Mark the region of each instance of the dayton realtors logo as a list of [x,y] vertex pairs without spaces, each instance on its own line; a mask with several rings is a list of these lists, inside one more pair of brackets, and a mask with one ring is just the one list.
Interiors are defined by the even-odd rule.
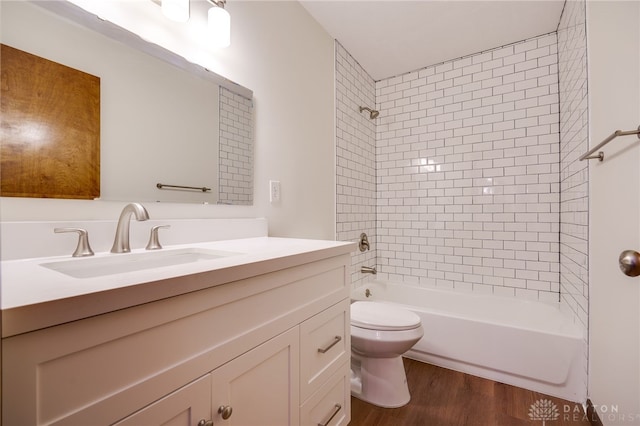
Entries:
[[552,401],[544,399],[540,399],[530,406],[528,415],[531,420],[541,420],[543,426],[546,424],[546,421],[552,421],[558,419],[560,415],[558,408]]

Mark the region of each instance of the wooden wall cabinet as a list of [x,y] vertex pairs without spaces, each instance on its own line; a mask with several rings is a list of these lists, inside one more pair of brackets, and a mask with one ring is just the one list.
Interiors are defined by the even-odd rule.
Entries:
[[0,142],[0,195],[18,197],[92,199],[100,197],[100,78],[0,43],[0,124],[2,135]]

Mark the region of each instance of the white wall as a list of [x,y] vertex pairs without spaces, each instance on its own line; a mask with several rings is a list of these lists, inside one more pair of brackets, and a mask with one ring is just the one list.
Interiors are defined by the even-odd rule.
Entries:
[[[627,249],[640,250],[640,152],[640,141],[632,135],[615,140],[604,148],[605,162],[590,161],[589,276],[589,303],[590,345],[589,396],[593,403],[604,408],[597,411],[605,425],[640,425],[640,279],[627,277],[618,270],[617,259],[621,251]],[[634,130],[640,122],[640,2],[587,1],[587,29],[589,80],[590,146],[594,146],[617,129]],[[613,406],[617,408],[618,413],[612,413]]]
[[[335,234],[335,216],[334,97],[334,47],[332,38],[317,24],[297,2],[230,2],[227,8],[232,17],[232,46],[219,52],[211,61],[219,65],[213,69],[228,78],[253,90],[255,105],[255,182],[254,206],[249,207],[159,203],[146,205],[152,218],[268,217],[271,235],[279,236],[333,239]],[[1,198],[0,203],[0,218],[4,221],[29,220],[71,220],[116,219],[124,203],[118,202]],[[272,206],[269,202],[268,183],[269,179],[280,180],[282,187],[282,201]]]
[[[256,122],[255,189],[254,203],[258,214],[267,215],[271,235],[324,238],[335,238],[335,189],[334,46],[333,39],[306,12],[297,2],[243,2],[229,2],[228,10],[238,21],[234,26],[239,33],[232,33],[232,44],[242,53],[229,62],[229,77],[253,90]],[[268,180],[281,181],[281,202],[269,205]]]

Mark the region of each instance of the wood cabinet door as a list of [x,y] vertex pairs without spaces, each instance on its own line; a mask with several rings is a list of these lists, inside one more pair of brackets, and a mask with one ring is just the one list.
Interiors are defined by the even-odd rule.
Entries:
[[208,422],[211,418],[211,376],[208,374],[179,389],[163,398],[118,422],[113,426],[144,426],[148,425],[175,426],[197,426],[201,420]]
[[[216,426],[282,426],[299,424],[299,348],[298,327],[294,327],[220,367],[212,372],[212,383],[213,421]],[[219,410],[220,407],[230,407],[231,414],[226,420]]]

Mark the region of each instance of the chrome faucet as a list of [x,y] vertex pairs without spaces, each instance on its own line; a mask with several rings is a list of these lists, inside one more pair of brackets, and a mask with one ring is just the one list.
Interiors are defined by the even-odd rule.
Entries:
[[148,211],[139,203],[130,203],[125,206],[122,211],[119,218],[114,241],[111,251],[111,253],[125,253],[130,252],[130,244],[129,235],[131,214],[135,214],[136,221],[145,221],[149,219]]

